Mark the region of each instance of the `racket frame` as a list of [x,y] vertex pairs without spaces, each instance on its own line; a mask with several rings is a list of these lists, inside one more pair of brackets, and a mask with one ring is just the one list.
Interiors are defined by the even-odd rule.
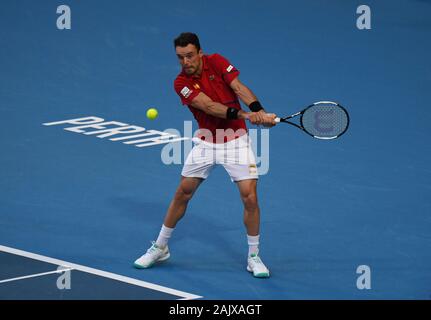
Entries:
[[[325,140],[330,140],[335,139],[343,135],[347,130],[349,126],[350,122],[350,118],[348,113],[346,109],[338,103],[331,101],[318,101],[308,106],[301,111],[298,112],[286,117],[280,118],[276,118],[276,122],[281,122],[289,124],[296,127],[300,129],[309,135],[315,138]],[[338,135],[331,137],[326,137],[316,136],[312,134],[305,129],[303,125],[302,117],[305,112],[310,108],[318,104],[330,104],[338,107],[342,109],[345,113],[347,117],[347,124],[345,129]],[[298,116],[300,116],[300,123],[299,125],[295,123],[288,121],[288,120]]]

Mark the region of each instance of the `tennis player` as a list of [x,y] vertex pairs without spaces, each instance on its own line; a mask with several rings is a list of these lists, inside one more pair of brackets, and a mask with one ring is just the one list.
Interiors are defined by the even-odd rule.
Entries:
[[[181,173],[181,181],[168,209],[158,237],[146,253],[134,262],[135,268],[147,268],[170,257],[168,242],[177,223],[184,215],[188,203],[199,186],[209,175],[212,168],[217,164],[221,164],[226,170],[238,187],[241,198],[244,205],[244,221],[247,233],[248,248],[247,270],[257,277],[269,277],[270,273],[259,255],[259,238],[260,212],[258,204],[257,189],[258,174],[255,160],[248,134],[245,119],[254,124],[269,127],[274,126],[276,115],[267,113],[251,90],[239,81],[239,70],[220,54],[205,55],[201,49],[199,40],[197,35],[192,33],[182,33],[174,41],[175,49],[182,71],[174,81],[174,87],[181,100],[183,105],[187,105],[197,121],[199,126],[199,132],[194,139],[195,144],[187,158]],[[251,112],[246,112],[241,109],[239,99],[250,108]]]

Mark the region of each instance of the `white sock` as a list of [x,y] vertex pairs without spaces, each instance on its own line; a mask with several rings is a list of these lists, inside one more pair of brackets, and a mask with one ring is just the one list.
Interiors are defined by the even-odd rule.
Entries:
[[174,230],[174,228],[170,228],[165,226],[166,225],[162,225],[159,235],[156,241],[157,248],[158,247],[163,248],[167,245],[172,233]]
[[253,236],[247,235],[247,238],[249,247],[248,256],[252,255],[250,254],[256,254],[257,256],[259,249],[258,250],[259,243],[259,239],[260,235]]

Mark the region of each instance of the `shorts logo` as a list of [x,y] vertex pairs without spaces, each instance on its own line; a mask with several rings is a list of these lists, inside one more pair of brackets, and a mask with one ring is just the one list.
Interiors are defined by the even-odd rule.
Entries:
[[249,167],[249,174],[252,175],[257,175],[257,166],[254,164],[250,164]]
[[181,90],[181,94],[186,98],[188,98],[193,91],[188,88],[189,87],[185,87]]
[[234,67],[231,65],[229,65],[226,70],[228,71],[226,72],[231,72]]

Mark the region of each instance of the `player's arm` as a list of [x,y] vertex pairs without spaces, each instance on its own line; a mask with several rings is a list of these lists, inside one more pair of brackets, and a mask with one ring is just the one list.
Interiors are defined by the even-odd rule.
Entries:
[[[259,124],[263,124],[271,126],[271,125],[275,125],[275,114],[269,114],[265,112],[265,111],[258,101],[258,100],[254,93],[246,86],[240,81],[238,77],[237,77],[231,81],[230,86],[242,102],[248,106],[252,111],[256,111],[256,115],[252,115],[258,119],[254,123]],[[260,110],[256,110],[255,108],[261,108]]]
[[238,77],[231,81],[230,86],[238,97],[239,97],[242,102],[248,106],[253,102],[258,100],[257,98],[251,90],[240,81]]
[[[226,119],[232,118],[243,119],[249,119],[251,113],[240,110],[231,110],[235,108],[230,108],[220,103],[214,101],[204,93],[200,92],[191,102],[191,106],[204,112],[215,117]],[[236,113],[236,117],[232,114],[232,113]]]

